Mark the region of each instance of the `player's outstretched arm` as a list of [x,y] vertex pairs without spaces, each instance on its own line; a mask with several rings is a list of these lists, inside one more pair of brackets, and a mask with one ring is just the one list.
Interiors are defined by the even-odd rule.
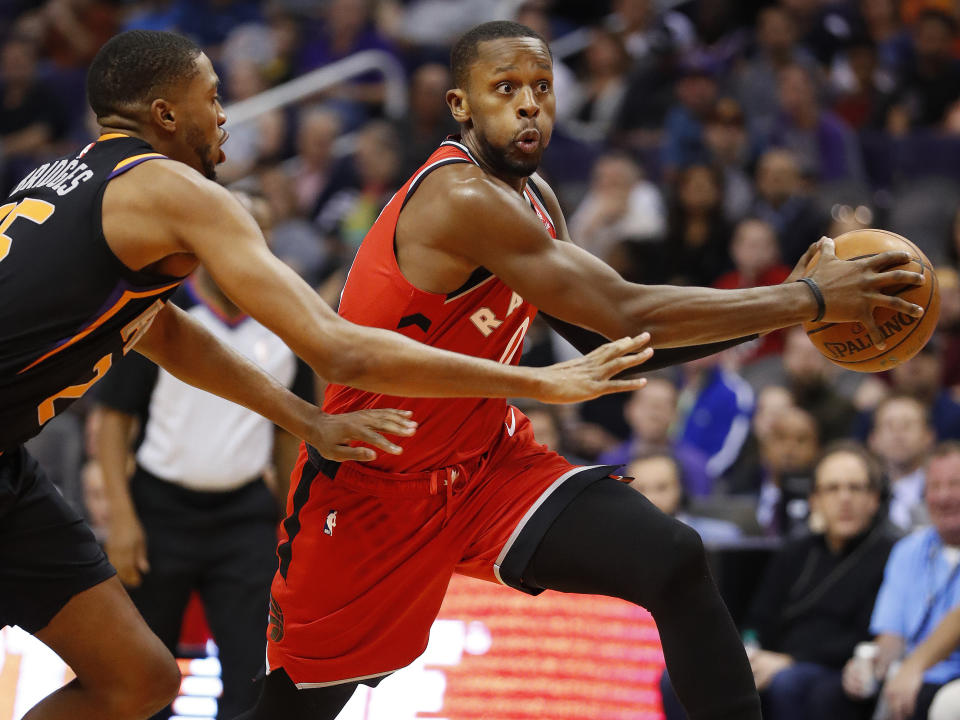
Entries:
[[[407,232],[422,231],[431,243],[449,243],[443,249],[489,269],[522,296],[548,314],[612,338],[649,330],[656,348],[716,342],[761,333],[813,319],[819,310],[810,289],[802,282],[739,290],[719,290],[699,287],[647,286],[625,282],[611,267],[569,241],[569,236],[556,198],[542,180],[534,180],[543,191],[561,241],[552,240],[526,202],[518,193],[468,165],[455,165],[429,175],[405,208],[402,220]],[[915,272],[887,269],[908,260],[906,252],[885,253],[861,260],[843,261],[836,257],[830,239],[823,241],[821,258],[812,273],[826,300],[826,321],[863,321],[876,341],[883,341],[872,317],[873,308],[886,307],[918,317],[922,309],[898,297],[882,293],[888,286],[921,284],[922,278]],[[447,192],[427,192],[430,182],[447,182]]]
[[[459,397],[528,397],[547,402],[572,402],[641,387],[641,380],[611,380],[616,373],[644,362],[650,355],[642,353],[649,337],[627,337],[577,361],[547,368],[519,368],[432,348],[393,332],[356,325],[339,317],[303,280],[270,252],[255,222],[230,193],[181,164],[159,160],[146,163],[115,180],[108,188],[105,204],[112,203],[108,239],[113,248],[129,223],[136,226],[138,250],[154,246],[153,258],[182,254],[195,256],[204,265],[220,288],[241,308],[277,334],[320,375],[330,381],[374,392],[404,396]],[[137,266],[142,267],[152,256],[145,255]],[[122,213],[131,213],[127,223],[121,222]],[[133,210],[141,204],[141,222]],[[142,216],[155,218],[144,224]],[[125,191],[130,197],[119,203]],[[171,237],[178,245],[170,249]]]
[[221,342],[198,322],[176,306],[168,304],[156,317],[151,327],[134,348],[179,379],[251,409],[315,447],[323,456],[333,460],[373,460],[377,455],[372,449],[349,446],[352,441],[362,441],[391,454],[399,454],[401,449],[383,435],[409,436],[415,432],[416,423],[410,420],[408,412],[395,410],[367,410],[339,415],[330,415],[298,397],[263,370]]

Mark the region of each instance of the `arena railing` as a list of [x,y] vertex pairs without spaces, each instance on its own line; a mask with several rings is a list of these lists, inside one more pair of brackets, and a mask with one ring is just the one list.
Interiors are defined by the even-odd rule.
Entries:
[[226,128],[249,121],[265,113],[290,105],[352,78],[374,71],[381,73],[385,81],[384,113],[393,120],[403,117],[407,109],[407,81],[403,66],[390,54],[381,50],[367,50],[356,53],[336,62],[312,71],[244,100],[230,104],[224,108],[227,118]]

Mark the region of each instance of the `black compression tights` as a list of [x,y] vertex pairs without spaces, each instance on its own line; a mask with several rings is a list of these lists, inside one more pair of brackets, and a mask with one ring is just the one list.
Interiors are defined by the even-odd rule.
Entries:
[[[691,720],[760,720],[760,705],[748,662],[735,627],[711,577],[699,536],[691,528],[661,513],[639,493],[618,481],[604,478],[587,488],[569,504],[548,530],[523,576],[526,583],[554,590],[617,597],[647,608],[656,620],[671,681]],[[298,691],[283,672],[273,672],[267,679],[257,707],[236,720],[334,720],[357,685]]]
[[699,535],[688,526],[659,512],[644,496],[619,481],[604,478],[587,488],[560,514],[543,539],[524,576],[525,582],[557,591],[605,595],[621,598],[646,608],[653,616],[659,630],[669,676],[691,720],[761,720],[760,705],[749,664],[737,631],[712,579]]

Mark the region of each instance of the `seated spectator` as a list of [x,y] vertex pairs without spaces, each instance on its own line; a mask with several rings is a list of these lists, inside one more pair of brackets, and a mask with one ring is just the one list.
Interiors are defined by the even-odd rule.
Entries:
[[546,446],[566,459],[573,464],[589,464],[570,451],[567,440],[561,416],[561,411],[558,406],[539,403],[531,401],[518,402],[513,403],[529,418],[536,441]]
[[[780,261],[778,244],[774,228],[764,220],[749,218],[738,223],[734,230],[730,247],[730,257],[733,262],[734,269],[720,276],[714,283],[714,287],[725,289],[734,289],[774,285],[783,282],[790,273],[790,269]],[[743,347],[738,354],[740,363],[746,364],[766,355],[779,354],[783,348],[783,331],[774,331]]]
[[[850,127],[857,130],[882,128],[884,123],[883,112],[889,103],[889,95],[893,88],[893,76],[881,67],[877,47],[868,36],[858,37],[846,48],[842,65],[834,70],[832,81],[834,91],[833,112]],[[889,0],[871,0],[868,5],[889,4]]]
[[693,165],[704,165],[710,162],[709,150],[704,137],[704,125],[713,111],[717,99],[718,87],[715,70],[702,61],[698,63],[687,61],[681,65],[680,76],[676,84],[677,101],[668,112],[665,120],[662,157],[662,167],[665,179],[669,182],[676,178],[680,171]]
[[788,389],[781,385],[770,384],[764,387],[758,392],[749,434],[736,461],[722,476],[720,486],[724,493],[736,495],[744,495],[756,492],[761,484],[764,472],[761,449],[765,444],[775,419],[782,411],[795,406],[792,395]]
[[879,69],[886,75],[896,79],[910,51],[910,39],[902,24],[902,3],[897,0],[858,0],[857,4],[864,34],[876,49]]
[[[950,657],[960,646],[960,604],[951,610],[937,625],[935,629],[906,657],[896,670],[887,678],[883,688],[883,700],[893,713],[907,718],[914,713],[919,692],[924,684],[924,674],[931,668]],[[931,703],[927,720],[956,720],[960,715],[960,680],[953,680],[936,692]]]
[[328,267],[334,260],[331,255],[336,249],[331,250],[323,240],[316,226],[297,210],[298,195],[295,180],[280,167],[266,168],[258,174],[260,190],[269,205],[272,222],[268,238],[271,250],[310,284],[316,285],[335,268]]
[[757,492],[757,523],[766,536],[793,536],[806,534],[809,509],[808,497],[812,487],[812,468],[820,449],[820,441],[813,415],[799,407],[788,407],[773,418],[770,428],[761,445],[762,474]]
[[631,461],[626,469],[626,475],[631,478],[630,486],[639,491],[659,509],[666,514],[675,517],[696,530],[706,544],[730,543],[740,538],[743,533],[735,523],[719,519],[694,515],[687,512],[688,498],[684,491],[683,474],[681,466],[677,458],[669,452],[654,451],[642,454]]
[[632,61],[628,87],[617,123],[618,134],[633,147],[654,150],[659,150],[661,130],[667,111],[673,102],[676,76],[676,59],[691,51],[697,42],[696,31],[690,19],[684,14],[675,10],[661,10],[655,0],[614,0],[605,24],[607,28],[620,35]]
[[707,165],[693,165],[680,171],[675,184],[675,190],[669,206],[664,258],[663,282],[682,285],[710,286],[730,265],[728,251],[730,229],[724,218],[722,178],[718,171]]
[[[960,443],[949,441],[937,447],[929,462],[925,501],[932,525],[913,532],[895,545],[886,564],[883,581],[876,599],[870,625],[878,650],[874,668],[877,681],[885,678],[892,663],[909,655],[933,633],[938,624],[952,609],[960,604],[960,475]],[[923,682],[916,695],[912,714],[897,716],[908,720],[926,720],[932,699],[942,686],[960,677],[960,651],[954,650],[947,658],[926,670],[923,675]],[[851,696],[868,697],[871,691],[852,659],[844,667],[844,687]]]
[[716,102],[712,111],[705,121],[704,138],[709,154],[710,162],[721,170],[724,190],[723,209],[727,222],[735,222],[745,217],[749,212],[754,200],[753,181],[748,169],[754,158],[753,148],[746,130],[742,109],[737,101],[729,97],[722,97]]
[[614,0],[611,4],[612,13],[607,19],[607,26],[622,36],[625,45],[630,55],[636,60],[640,60],[649,55],[672,51],[682,54],[692,49],[697,41],[696,30],[688,17],[680,12],[672,10],[661,11],[653,0]]
[[883,570],[894,540],[885,527],[879,512],[882,479],[879,467],[860,445],[842,444],[826,451],[814,468],[814,485],[809,502],[821,528],[816,533],[786,544],[773,560],[752,605],[750,627],[756,630],[761,649],[750,652],[756,682],[765,706],[764,717],[774,720],[863,717],[868,708],[844,695],[840,671],[858,643],[870,638],[869,621],[874,601],[883,577]]
[[627,75],[630,65],[630,58],[619,35],[601,28],[595,28],[590,31],[590,42],[584,52],[585,65],[583,78],[581,82],[578,103],[564,127],[573,135],[588,142],[602,142],[608,137],[618,116],[627,88]]
[[733,77],[735,92],[749,124],[750,133],[757,138],[768,137],[779,109],[777,101],[778,72],[789,64],[800,64],[811,69],[816,69],[816,62],[809,52],[797,43],[797,27],[788,10],[780,6],[775,5],[761,9],[756,22],[756,53],[737,70]]
[[226,40],[231,31],[242,24],[260,22],[263,18],[262,4],[253,0],[173,0],[178,11],[176,16],[179,32],[189,36],[199,43],[214,60],[218,59],[221,44]]
[[829,217],[804,190],[799,166],[793,153],[784,149],[774,149],[766,151],[759,159],[756,171],[757,198],[752,211],[753,215],[769,222],[776,229],[780,244],[782,262],[793,267],[812,242],[823,235],[829,223]]
[[452,117],[445,101],[446,91],[453,85],[448,66],[438,63],[425,63],[411,73],[409,91],[409,109],[399,123],[398,132],[404,139],[402,147],[403,158],[401,173],[403,177],[411,177],[447,136],[459,133],[459,127]]
[[44,51],[56,67],[63,69],[82,70],[88,66],[99,49],[116,31],[117,10],[113,3],[97,0],[48,0],[37,13],[42,28]]
[[887,128],[889,132],[901,135],[913,129],[937,127],[942,124],[951,105],[960,99],[960,65],[953,55],[953,46],[957,33],[957,23],[952,15],[931,8],[921,13],[913,27],[913,52],[895,89],[887,115]]
[[[276,161],[281,155],[286,141],[287,127],[285,115],[279,110],[272,110],[240,123],[230,125],[230,139],[225,151],[226,161],[217,168],[218,179],[226,183],[233,182],[246,176],[262,164]],[[226,69],[224,93],[232,103],[251,98],[267,89],[266,80],[260,67],[248,58],[235,59]]]
[[726,471],[738,456],[749,432],[750,420],[754,410],[755,398],[752,388],[739,374],[723,365],[728,356],[722,353],[686,363],[680,367],[685,378],[679,404],[685,411],[679,421],[678,439],[684,444],[697,448],[707,456],[707,472],[712,477],[718,477]]
[[796,404],[810,412],[816,419],[821,437],[836,439],[850,437],[856,418],[856,411],[851,401],[836,389],[836,379],[840,371],[827,360],[810,341],[801,327],[797,326],[785,331],[784,348],[782,360],[786,384],[791,390]]
[[648,268],[634,266],[635,253],[631,251],[633,245],[651,243],[662,240],[666,225],[665,213],[662,197],[656,185],[644,179],[640,168],[627,154],[609,153],[599,157],[592,170],[589,187],[581,203],[570,219],[570,233],[576,242],[599,258],[613,262],[616,269],[629,279],[650,272]]
[[298,215],[307,216],[314,209],[319,198],[331,182],[334,166],[334,144],[341,132],[341,124],[339,116],[331,110],[318,106],[301,112],[295,140],[296,156],[283,164],[283,168],[293,181],[296,200],[296,210]]
[[598,464],[625,465],[633,458],[648,452],[668,452],[675,457],[682,470],[683,488],[688,496],[703,496],[712,493],[714,477],[707,472],[707,455],[701,450],[672,436],[671,432],[677,417],[678,390],[675,383],[663,375],[656,375],[648,378],[648,383],[642,390],[634,391],[624,409],[624,416],[631,430],[631,437],[624,443],[598,457]]
[[903,531],[912,530],[924,521],[923,502],[927,457],[935,439],[928,408],[916,398],[905,395],[893,395],[880,403],[874,413],[873,427],[868,440],[871,450],[880,458],[889,483],[889,520]]
[[952,392],[960,384],[960,274],[954,266],[940,266],[936,270],[941,299],[941,311],[937,329],[937,333],[941,338],[943,344],[941,385]]
[[859,145],[850,130],[836,115],[821,108],[817,87],[810,70],[800,65],[791,64],[781,69],[778,76],[779,113],[768,139],[770,145],[791,150],[796,158],[802,175],[824,182],[848,179],[859,180],[864,178],[863,161]]
[[[365,0],[331,0],[322,7],[322,18],[320,22],[308,24],[303,33],[298,64],[295,71],[302,73],[324,66],[364,50],[382,50],[392,54],[394,50],[391,42],[379,32],[373,20],[373,5]],[[349,80],[324,92],[325,97],[338,103],[338,109],[349,127],[355,127],[378,112],[385,97],[386,85],[379,73],[371,72]]]
[[316,225],[322,234],[333,241],[335,249],[333,255],[339,255],[341,265],[349,265],[364,236],[372,226],[380,212],[402,181],[400,177],[400,141],[393,126],[382,120],[368,122],[358,133],[354,153],[342,169],[340,174],[320,197],[315,218]]
[[5,41],[0,51],[0,195],[6,196],[8,190],[44,156],[53,153],[55,140],[63,135],[66,129],[64,114],[53,92],[40,78],[37,65],[37,50],[32,41],[13,35]]
[[901,394],[913,397],[930,409],[930,415],[936,440],[960,439],[960,405],[949,390],[941,385],[944,364],[939,332],[927,342],[913,358],[893,368],[888,374],[889,384],[871,376],[867,380],[873,380],[878,386],[873,393],[875,401],[873,406],[860,407],[861,413],[859,424],[869,426],[873,411],[883,398],[893,394]]
[[[856,644],[870,638],[869,621],[876,593],[882,582],[885,564],[894,540],[885,530],[878,514],[882,481],[878,466],[862,447],[855,444],[842,444],[827,450],[814,467],[815,481],[809,499],[821,526],[817,532],[786,543],[772,559],[751,606],[745,635],[755,637],[760,646],[747,649],[767,720],[852,720],[869,717],[870,705],[845,696],[840,673]],[[682,718],[673,707],[671,693],[667,686],[663,697],[668,720]]]

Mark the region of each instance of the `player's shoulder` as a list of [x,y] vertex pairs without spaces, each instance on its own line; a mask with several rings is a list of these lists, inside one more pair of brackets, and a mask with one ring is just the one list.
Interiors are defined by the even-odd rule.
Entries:
[[510,186],[471,163],[456,163],[441,168],[425,179],[423,190],[442,200],[443,204],[456,213],[467,213],[479,220],[483,217],[482,213],[497,207],[502,212],[505,204],[522,208],[521,197]]
[[229,191],[182,162],[166,158],[159,158],[141,164],[120,176],[110,183],[112,193],[126,200],[139,200],[156,209],[171,211],[190,211],[203,207],[211,210],[218,203],[230,197]]

